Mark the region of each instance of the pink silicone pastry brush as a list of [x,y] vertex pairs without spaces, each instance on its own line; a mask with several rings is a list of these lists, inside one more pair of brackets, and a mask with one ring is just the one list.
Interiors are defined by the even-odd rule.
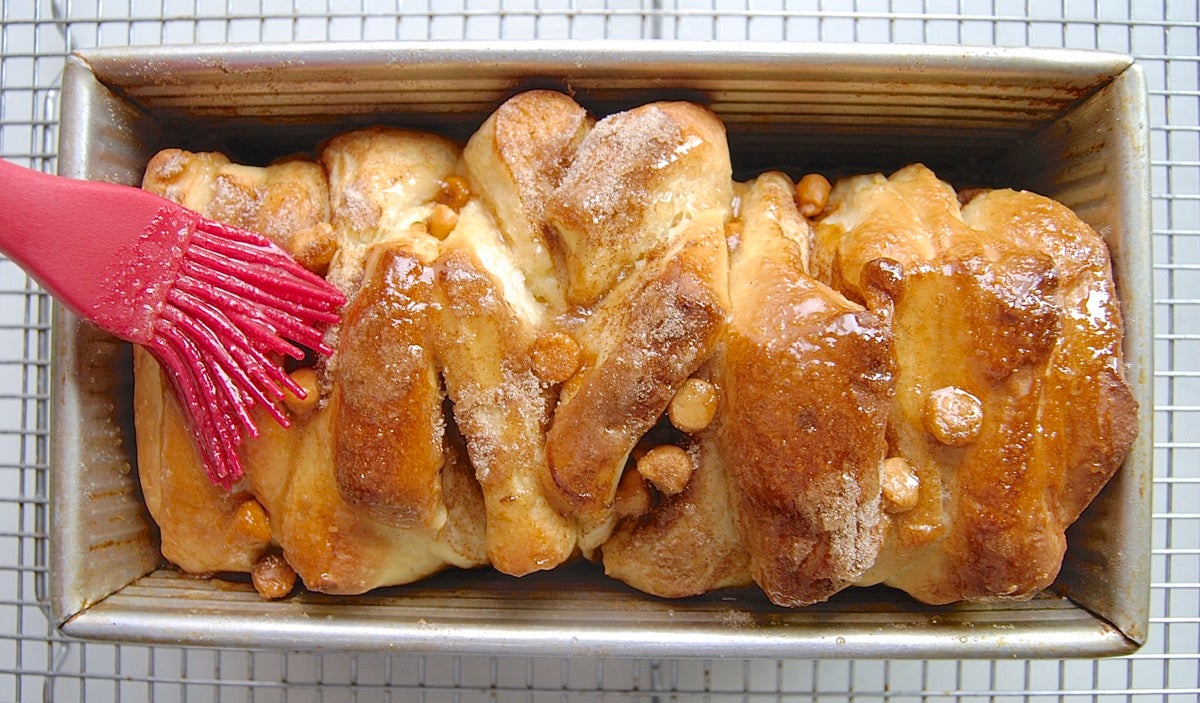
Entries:
[[284,251],[259,234],[221,224],[153,194],[131,187],[48,175],[0,160],[0,249],[74,313],[114,335],[148,349],[172,379],[175,392],[190,417],[192,434],[210,480],[228,489],[244,475],[237,449],[247,436],[258,436],[250,409],[258,404],[285,428],[290,423],[277,404],[286,390],[303,397],[304,391],[281,368],[282,355],[303,359],[303,345],[328,356],[320,327],[337,322],[344,297],[335,287],[300,266]]

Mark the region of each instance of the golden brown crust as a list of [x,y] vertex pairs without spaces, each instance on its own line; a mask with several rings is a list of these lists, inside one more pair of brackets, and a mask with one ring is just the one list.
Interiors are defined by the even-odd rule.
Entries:
[[565,382],[547,437],[549,480],[546,487],[560,510],[578,516],[581,546],[586,554],[604,541],[613,525],[613,499],[626,458],[639,438],[656,423],[679,387],[710,355],[728,312],[724,227],[731,214],[730,162],[723,126],[709,110],[683,103],[656,103],[606,117],[589,132],[545,205],[545,215],[564,258],[566,302],[586,306],[586,319],[576,334],[583,351],[581,369]]
[[198,212],[207,213],[209,204],[213,200],[217,173],[222,167],[231,164],[227,156],[216,152],[206,152],[194,153],[175,148],[169,148],[156,153],[147,165],[142,184],[143,188]]
[[[1099,238],[1065,208],[1037,196],[1004,192],[976,196],[962,213],[952,189],[918,164],[890,176],[864,176],[838,184],[816,233],[817,257],[828,264],[827,277],[892,317],[899,368],[897,394],[888,431],[890,451],[910,465],[920,485],[914,508],[895,512],[885,548],[865,582],[885,581],[928,603],[1029,596],[1052,584],[1066,549],[1064,529],[1112,473],[1132,442],[1135,406],[1120,374],[1120,318],[1112,300],[1106,253]],[[940,395],[970,401],[953,408],[939,402]],[[1086,295],[1072,295],[1081,276]],[[1078,298],[1093,297],[1090,308]]]
[[[183,418],[157,364],[139,348],[135,365],[135,395],[140,475],[149,508],[160,526],[164,557],[189,572],[248,571],[271,544],[273,526],[249,487],[242,485],[229,494],[199,479],[202,473]],[[309,216],[320,218],[326,198],[323,174],[315,180],[312,169],[321,170],[314,163],[258,168],[232,164],[225,155],[168,149],[154,155],[147,168],[142,187],[204,214],[240,226],[255,228],[272,174],[292,174],[305,180],[294,188],[310,199],[306,203],[292,197],[293,211],[310,214],[289,219],[282,211],[274,217],[273,234],[283,239],[313,223]],[[262,520],[247,517],[261,514]]]
[[[858,303],[866,302],[868,293],[863,271],[874,262],[887,259],[895,262],[901,270],[911,270],[916,264],[933,259],[937,251],[933,235],[924,224],[920,213],[893,188],[880,173],[840,179],[830,194],[826,208],[814,231],[811,273],[818,279],[827,283]],[[842,233],[855,233],[848,237]]]
[[751,560],[753,578],[777,604],[798,605],[821,601],[857,580],[874,560],[881,541],[880,466],[885,450],[883,435],[892,388],[891,334],[884,321],[807,275],[799,235],[784,230],[796,226],[797,219],[779,214],[794,210],[791,182],[779,174],[767,174],[754,184],[744,208],[742,235],[732,263],[730,281],[733,316],[713,373],[724,393],[715,435],[721,452],[726,458],[732,487],[732,501]]
[[[1054,283],[1048,261],[1015,255],[1012,259],[990,262],[986,268],[951,264],[907,275],[903,293],[894,300],[894,327],[900,370],[896,408],[889,432],[893,451],[913,464],[920,480],[921,500],[916,510],[897,515],[890,549],[896,549],[905,565],[887,581],[930,603],[993,595],[1023,595],[1044,587],[1055,574],[1046,566],[1061,559],[1062,541],[1050,545],[1042,501],[1047,467],[1037,465],[1030,454],[1036,419],[1034,412],[1040,377],[1058,329],[1058,314],[1046,298]],[[966,391],[979,400],[983,417],[977,436],[967,443],[947,444],[927,428],[926,414],[930,395],[948,386]],[[1025,295],[1015,296],[1010,288],[988,285],[988,277],[1007,271],[1020,276],[1032,286]]]
[[348,503],[365,508],[377,519],[398,527],[440,527],[445,519],[439,476],[443,463],[443,395],[431,343],[438,323],[434,307],[434,269],[401,244],[377,246],[372,255],[360,290],[343,312],[337,364],[331,373],[334,464],[339,491]]
[[143,188],[223,222],[259,232],[289,252],[310,271],[324,272],[338,247],[330,223],[329,189],[325,171],[319,164],[302,158],[289,158],[263,168],[234,164],[223,154],[212,152],[193,153],[177,149],[166,149],[157,153],[148,164],[143,180]]
[[427,221],[441,191],[442,183],[453,174],[459,155],[457,147],[446,139],[431,134],[387,127],[371,127],[337,135],[322,146],[319,158],[328,175],[330,191],[331,225],[339,249],[330,263],[328,279],[348,293],[353,293],[360,281],[369,249],[376,243],[392,239],[412,240],[413,225]]
[[139,432],[137,446],[139,475],[148,510],[160,528],[161,550],[165,559],[191,573],[247,572],[271,544],[270,527],[266,529],[247,503],[257,504],[252,495],[242,487],[226,492],[207,480],[182,412],[168,386],[169,381],[149,353],[139,347],[134,348],[134,410]]
[[1119,467],[1137,435],[1137,403],[1124,376],[1122,344],[1124,328],[1107,248],[1099,235],[1061,204],[1037,194],[998,189],[974,198],[963,210],[964,220],[974,228],[992,230],[1019,247],[1041,251],[1053,260],[1058,281],[1056,300],[1064,313],[1062,334],[1053,351],[1039,405],[1039,451],[1047,457],[1055,457],[1064,469],[1054,478],[1055,495],[1059,508],[1058,520],[1065,526],[1074,521]]
[[653,103],[601,119],[583,141],[576,156],[546,205],[546,217],[555,229],[563,250],[567,281],[567,301],[587,306],[597,301],[637,263],[662,250],[689,221],[705,211],[727,212],[732,201],[731,168],[723,124],[710,111],[689,103]]
[[502,266],[503,243],[481,211],[468,207],[458,229],[446,243],[436,265],[436,278],[441,310],[439,356],[457,424],[463,435],[485,499],[488,526],[487,547],[491,565],[506,574],[521,575],[559,565],[572,554],[576,535],[571,521],[553,509],[543,491],[546,473],[545,433],[552,400],[533,369],[531,350],[542,328],[536,303],[513,301],[516,274]]
[[534,296],[554,309],[563,309],[565,305],[558,269],[561,265],[557,242],[548,235],[545,212],[550,195],[559,185],[580,144],[592,127],[593,121],[582,108],[566,95],[551,91],[526,91],[503,103],[474,133],[464,149],[463,164],[475,191],[494,213]]
[[[261,435],[242,448],[248,479],[227,497],[206,482],[182,484],[180,480],[202,476],[193,458],[193,471],[176,472],[187,467],[177,448],[193,449],[172,397],[164,391],[157,366],[146,357],[134,372],[144,392],[138,400],[139,472],[155,503],[164,534],[164,555],[188,571],[204,573],[221,570],[250,571],[260,556],[276,544],[310,589],[334,593],[359,593],[379,586],[413,581],[449,565],[468,567],[485,563],[483,501],[462,447],[451,435],[436,445],[437,458],[428,460],[441,468],[431,481],[409,486],[417,496],[395,490],[404,477],[394,476],[376,461],[347,492],[375,506],[357,506],[343,500],[334,459],[333,403],[316,403],[317,393],[307,400],[284,399],[294,427],[285,431],[264,415],[257,416]],[[224,157],[173,151],[157,156],[147,174],[147,187],[197,205],[207,215],[217,206],[231,219],[270,218],[272,232],[280,236],[330,228],[328,221],[317,221],[325,211],[324,172],[317,166],[288,162],[263,169],[230,166]],[[394,515],[397,502],[422,504],[426,513],[445,515],[413,529],[401,529],[374,520],[371,512]],[[374,384],[386,373],[351,361],[344,373],[356,368]],[[425,147],[445,151],[447,142],[415,137],[415,154]],[[441,422],[442,410],[440,391],[434,407],[422,417],[430,423]],[[300,368],[296,378],[311,377],[301,385],[317,391],[314,371]],[[363,239],[397,234],[377,224],[375,230],[364,234]],[[389,393],[388,383],[367,390],[376,398]],[[414,235],[405,241],[420,250],[424,240]],[[165,423],[155,420],[173,413],[178,421]],[[445,498],[430,510],[430,495]],[[361,325],[351,325],[350,337],[358,336]],[[381,454],[395,453],[395,446],[383,446]]]
[[244,458],[249,482],[271,516],[275,539],[286,558],[309,589],[330,594],[359,594],[381,586],[412,582],[450,566],[469,567],[484,564],[482,500],[474,481],[461,478],[464,472],[469,477],[469,465],[451,437],[446,442],[441,494],[454,490],[445,507],[447,517],[440,529],[399,529],[374,520],[367,511],[346,503],[338,489],[333,462],[333,414],[326,410],[296,421],[289,430],[260,417],[260,438],[245,445]]
[[591,549],[603,541],[611,527],[613,498],[625,460],[640,437],[656,423],[681,385],[710,356],[723,329],[728,309],[723,221],[714,217],[695,222],[689,232],[681,235],[677,247],[619,285],[590,318],[581,333],[588,358],[581,370],[566,383],[546,439],[552,492],[561,510],[580,515],[583,549]]
[[324,274],[337,249],[337,243],[330,223],[329,186],[325,171],[319,164],[304,159],[292,159],[267,166],[265,182],[253,228],[284,248],[309,270]]

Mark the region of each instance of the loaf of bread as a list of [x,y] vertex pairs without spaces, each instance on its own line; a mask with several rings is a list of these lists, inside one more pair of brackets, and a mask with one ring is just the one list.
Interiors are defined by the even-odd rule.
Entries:
[[168,561],[191,574],[249,573],[265,598],[286,596],[297,578],[310,590],[347,595],[414,581],[442,569],[485,566],[516,577],[585,557],[634,588],[669,599],[753,583],[782,607],[819,603],[851,585],[889,584],[927,603],[1029,597],[1053,584],[1066,548],[1065,531],[1118,469],[1136,434],[1136,404],[1123,375],[1121,318],[1105,242],[1071,211],[1046,197],[1008,190],[958,192],[923,166],[829,181],[770,172],[737,183],[722,122],[701,105],[654,102],[596,120],[564,93],[531,90],[501,104],[461,148],[441,136],[377,126],[341,134],[321,144],[315,159],[291,158],[262,168],[235,164],[219,154],[163,150],[148,165],[143,186],[211,217],[261,231],[347,293],[341,323],[326,332],[335,354],[289,369],[309,395],[284,399],[290,430],[259,417],[260,435],[242,449],[247,477],[230,491],[209,485],[165,378],[148,354],[134,356],[138,473]]

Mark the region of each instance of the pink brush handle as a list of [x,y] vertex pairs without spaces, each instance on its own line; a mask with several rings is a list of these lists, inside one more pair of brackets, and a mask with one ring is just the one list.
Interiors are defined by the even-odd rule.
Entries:
[[[131,298],[153,306],[153,301],[144,301],[146,290],[136,290],[138,282],[128,275],[135,247],[145,250],[143,239],[156,233],[152,224],[168,203],[156,195],[128,186],[72,179],[49,175],[0,160],[0,250],[21,266],[47,290],[77,314],[124,338],[142,343],[150,333],[146,326],[145,309],[135,311],[129,303]],[[161,280],[164,269],[170,267],[170,249],[179,249],[179,233],[173,233],[174,243],[167,238],[150,249],[168,260],[155,256],[154,269],[147,275]],[[114,290],[114,280],[134,286],[135,290]]]

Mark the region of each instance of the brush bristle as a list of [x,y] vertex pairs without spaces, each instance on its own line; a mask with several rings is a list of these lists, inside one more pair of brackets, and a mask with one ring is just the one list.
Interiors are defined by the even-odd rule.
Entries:
[[327,355],[332,352],[324,343],[321,327],[336,322],[345,298],[337,289],[295,262],[288,254],[261,235],[198,217],[173,285],[154,323],[155,334],[146,347],[170,373],[180,402],[192,418],[191,431],[210,481],[229,490],[245,474],[237,451],[246,437],[259,434],[250,410],[258,405],[285,428],[290,423],[278,404],[287,391],[304,398],[305,391],[288,376],[274,356],[305,357],[301,345]]

